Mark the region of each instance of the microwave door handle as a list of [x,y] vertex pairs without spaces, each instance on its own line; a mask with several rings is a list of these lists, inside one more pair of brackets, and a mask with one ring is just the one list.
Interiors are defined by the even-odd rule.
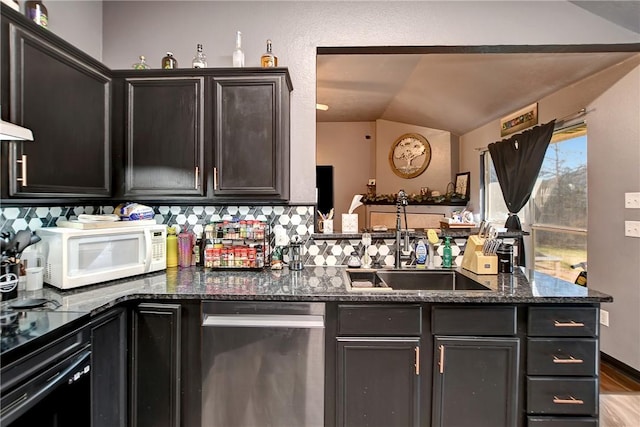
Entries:
[[150,230],[145,230],[144,233],[146,246],[145,263],[145,267],[144,271],[148,273],[150,266],[152,258],[152,243],[151,234]]

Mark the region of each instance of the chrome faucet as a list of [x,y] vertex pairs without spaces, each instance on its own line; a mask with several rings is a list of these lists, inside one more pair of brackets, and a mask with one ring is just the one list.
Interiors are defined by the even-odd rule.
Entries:
[[409,237],[407,227],[406,207],[408,204],[408,198],[406,193],[402,188],[398,193],[396,201],[396,224],[395,247],[395,268],[401,268],[401,260],[402,260],[400,243],[403,235],[401,221],[401,207],[404,213],[405,224],[404,237],[404,243],[403,247],[404,251],[409,251]]

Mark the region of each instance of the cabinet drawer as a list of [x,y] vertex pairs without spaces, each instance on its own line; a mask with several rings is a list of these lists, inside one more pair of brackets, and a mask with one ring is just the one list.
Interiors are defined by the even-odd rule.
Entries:
[[598,427],[598,418],[586,418],[582,417],[578,418],[558,417],[529,417],[527,425],[529,427]]
[[598,307],[529,307],[528,328],[528,336],[587,336],[594,337],[598,335]]
[[598,391],[596,378],[565,378],[543,377],[527,377],[527,413],[537,414],[597,415],[597,410]]
[[373,335],[396,336],[417,336],[421,335],[421,307],[418,305],[340,305],[338,308],[338,335]]
[[460,307],[438,306],[433,308],[432,317],[432,331],[434,335],[466,335],[489,336],[510,336],[516,334],[516,307],[511,306],[497,307]]
[[596,362],[598,359],[598,347],[596,339],[558,339],[534,338],[528,340],[527,355],[527,373],[530,375],[550,375],[593,376],[597,375]]

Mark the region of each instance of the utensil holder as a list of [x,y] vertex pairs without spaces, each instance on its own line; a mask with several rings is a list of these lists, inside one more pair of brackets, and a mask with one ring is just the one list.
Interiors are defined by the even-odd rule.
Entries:
[[0,301],[5,301],[17,298],[20,269],[20,265],[16,263],[5,262],[0,265]]

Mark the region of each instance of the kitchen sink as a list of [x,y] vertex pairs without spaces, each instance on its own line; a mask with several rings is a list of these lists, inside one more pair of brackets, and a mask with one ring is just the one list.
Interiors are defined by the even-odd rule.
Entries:
[[448,270],[423,270],[415,269],[383,270],[366,270],[360,271],[346,270],[346,276],[348,280],[347,286],[349,290],[376,291],[492,291],[492,289],[477,282],[456,271]]

